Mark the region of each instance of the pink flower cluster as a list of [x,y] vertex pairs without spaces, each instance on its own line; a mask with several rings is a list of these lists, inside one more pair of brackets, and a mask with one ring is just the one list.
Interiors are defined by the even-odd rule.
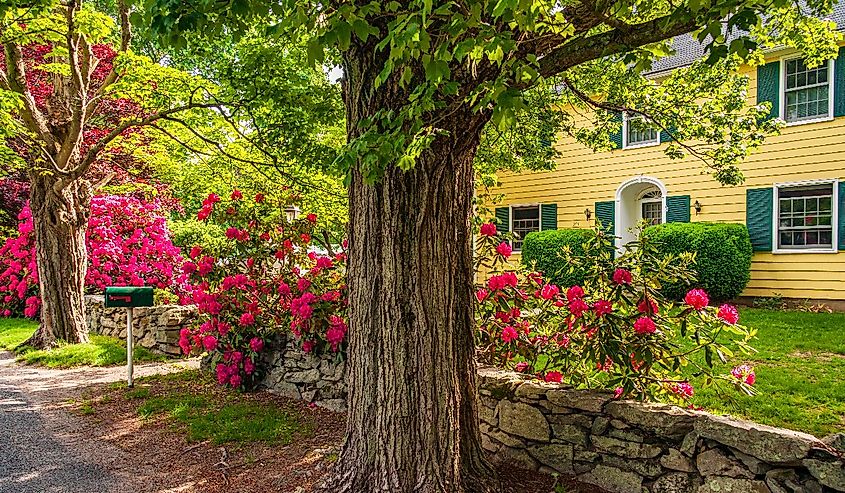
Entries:
[[756,382],[756,376],[753,367],[745,364],[733,368],[731,371],[731,374],[735,379],[748,385],[754,385]]
[[[221,225],[229,240],[217,256],[205,255],[199,247],[192,248],[185,270],[190,282],[190,292],[185,301],[197,304],[202,323],[181,337],[180,344],[184,352],[209,351],[217,362],[217,374],[220,384],[248,388],[256,384],[256,366],[269,334],[285,326],[299,339],[304,351],[309,352],[323,348],[336,352],[343,351],[347,338],[345,269],[346,253],[320,252],[311,241],[317,218],[314,214],[289,222],[273,213],[284,207],[259,193],[251,205],[242,192],[234,190],[228,201],[212,194],[204,201],[199,218]],[[214,328],[226,326],[225,334]]]
[[[147,202],[133,196],[94,196],[91,205],[91,213],[86,234],[86,245],[89,262],[85,282],[87,288],[100,293],[106,286],[151,286],[159,288],[181,288],[184,282],[180,267],[183,262],[179,249],[172,242],[160,201]],[[36,262],[34,224],[30,209],[26,205],[19,215],[18,235],[8,238],[0,250],[0,294],[4,306],[3,315],[10,316],[22,303],[24,316],[36,318],[41,307],[37,289],[38,275]]]

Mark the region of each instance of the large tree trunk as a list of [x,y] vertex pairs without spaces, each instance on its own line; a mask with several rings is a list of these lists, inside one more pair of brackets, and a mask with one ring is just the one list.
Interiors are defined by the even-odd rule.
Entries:
[[85,319],[84,292],[84,282],[87,268],[86,231],[90,214],[91,188],[86,180],[77,180],[57,194],[53,187],[55,181],[48,176],[39,176],[33,173],[30,177],[32,186],[30,200],[36,237],[36,259],[38,268],[39,290],[41,300],[40,325],[35,334],[24,344],[42,348],[52,347],[58,340],[74,343],[88,341],[88,331]]
[[[471,215],[474,183],[472,161],[488,114],[473,113],[465,106],[438,124],[450,134],[439,137],[409,172],[390,165],[376,185],[367,185],[359,169],[353,170],[349,193],[349,258],[350,330],[348,376],[350,384],[346,439],[336,473],[328,489],[334,492],[459,492],[489,491],[492,474],[482,452],[478,419],[472,293]],[[399,87],[383,86],[376,95],[372,85],[355,78],[378,73],[379,64],[347,68],[346,102],[350,136],[356,135],[358,122],[377,108],[391,107],[391,102],[380,98],[404,98]]]

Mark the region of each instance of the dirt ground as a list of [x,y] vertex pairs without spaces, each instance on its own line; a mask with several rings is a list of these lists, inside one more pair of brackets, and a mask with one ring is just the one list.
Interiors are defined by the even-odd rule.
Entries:
[[[102,477],[85,478],[76,487],[72,484],[52,484],[60,479],[42,478],[42,486],[25,488],[11,476],[5,484],[19,486],[7,490],[0,477],[0,491],[44,491],[70,493],[95,491],[88,484],[97,484],[96,492],[125,491],[158,493],[201,492],[205,493],[262,492],[308,493],[331,471],[337,458],[344,430],[344,416],[266,392],[233,395],[206,378],[190,379],[161,377],[139,378],[133,391],[119,383],[124,377],[124,368],[93,368],[73,370],[51,370],[7,364],[0,371],[0,381],[21,393],[29,410],[36,409],[44,429],[38,432],[57,440],[66,450],[61,455],[95,466]],[[213,403],[243,402],[285,410],[301,425],[289,443],[235,442],[216,444],[210,440],[189,441],[184,424],[165,414],[144,417],[138,409],[149,399],[184,393],[199,395]],[[500,467],[498,472],[509,491],[524,493],[593,493],[598,490],[583,487],[562,479],[513,467]],[[196,368],[196,362],[190,362],[187,367],[183,364],[148,364],[136,368],[138,376],[177,372]],[[60,481],[72,483],[78,479],[62,477]],[[22,467],[19,477],[27,478],[26,467]],[[44,466],[32,465],[33,471]]]

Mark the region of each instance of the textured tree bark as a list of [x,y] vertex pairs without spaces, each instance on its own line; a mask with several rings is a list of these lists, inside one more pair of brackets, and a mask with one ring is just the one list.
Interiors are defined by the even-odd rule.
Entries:
[[[488,113],[474,113],[464,106],[438,124],[448,135],[438,137],[412,170],[405,172],[391,165],[377,184],[367,185],[358,169],[353,170],[349,193],[349,253],[350,331],[348,375],[350,385],[346,438],[335,475],[326,490],[336,492],[490,492],[493,474],[482,453],[478,417],[473,324],[473,272],[471,248],[471,221],[473,186],[472,162]],[[399,87],[386,84],[377,92],[361,79],[378,73],[379,64],[348,64],[345,94],[350,136],[356,135],[358,122],[377,108],[385,108],[406,96]]]
[[87,268],[86,231],[90,214],[91,192],[90,184],[84,180],[77,180],[58,193],[54,192],[52,179],[32,173],[30,177],[32,185],[30,196],[30,206],[32,211],[36,237],[36,258],[38,269],[40,299],[42,303],[39,329],[23,344],[41,348],[53,347],[58,340],[74,343],[88,341],[88,331],[85,319],[84,294],[84,282]]

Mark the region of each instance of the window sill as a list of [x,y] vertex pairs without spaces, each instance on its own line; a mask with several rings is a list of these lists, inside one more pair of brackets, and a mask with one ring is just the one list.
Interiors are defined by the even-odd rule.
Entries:
[[623,145],[622,150],[634,149],[641,148],[658,146],[662,143],[658,140],[657,141],[651,142],[647,142],[629,145]]
[[[835,117],[831,116],[823,117],[805,120],[801,120],[792,122],[785,122],[787,127],[799,126],[801,125],[817,123],[833,121]],[[782,121],[784,119],[781,117]]]
[[780,255],[785,254],[835,254],[840,252],[836,249],[773,249],[771,253]]

